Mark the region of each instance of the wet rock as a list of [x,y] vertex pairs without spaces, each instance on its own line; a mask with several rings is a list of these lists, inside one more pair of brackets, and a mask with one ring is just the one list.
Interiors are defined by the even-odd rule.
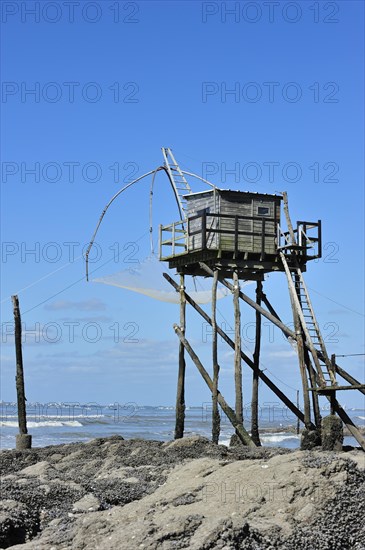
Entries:
[[322,419],[321,427],[322,429],[322,449],[330,451],[341,451],[342,449],[344,435],[343,434],[343,424],[340,418],[335,415],[328,415]]
[[301,440],[301,444],[300,446],[301,450],[310,450],[320,446],[321,444],[321,437],[320,433],[316,430],[309,430],[305,428],[302,432]]
[[201,436],[195,435],[197,436],[186,437],[177,439],[173,441],[164,443],[162,446],[163,448],[170,449],[184,448],[200,446],[209,446],[211,443],[208,438]]

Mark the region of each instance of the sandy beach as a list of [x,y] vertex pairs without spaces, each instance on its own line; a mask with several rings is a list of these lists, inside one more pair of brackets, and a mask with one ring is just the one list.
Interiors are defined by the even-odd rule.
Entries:
[[96,439],[87,443],[54,446],[23,451],[3,451],[0,455],[2,483],[0,518],[0,547],[29,550],[78,550],[183,549],[201,550],[266,549],[283,548],[288,550],[319,549],[365,549],[365,454],[355,449],[346,452],[292,451],[286,449],[227,447],[213,444],[203,437],[192,437],[166,443],[138,439],[124,440],[119,436]]

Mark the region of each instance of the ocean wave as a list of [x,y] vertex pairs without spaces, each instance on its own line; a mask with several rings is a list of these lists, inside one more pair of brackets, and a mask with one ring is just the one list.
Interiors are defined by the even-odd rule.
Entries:
[[[66,417],[69,420],[78,418],[87,419],[96,419],[105,418],[108,416],[103,414],[97,415],[90,415],[86,414],[70,415],[64,414],[66,415],[54,414],[55,415],[49,414],[37,414],[33,412],[27,412],[27,418],[35,418],[33,417],[39,418],[43,420],[48,419],[48,420],[55,419],[63,421],[66,421]],[[13,418],[17,420],[18,416],[17,414],[11,415],[7,414],[2,416],[4,418],[9,419]]]
[[[77,421],[73,421],[27,421],[27,428],[53,427],[81,427],[84,425]],[[12,421],[2,421],[0,424],[1,427],[18,428],[18,422]]]
[[275,443],[277,443],[290,440],[290,439],[299,440],[301,436],[296,434],[270,433],[272,434],[260,434],[260,438],[262,442]]
[[[279,443],[286,442],[290,440],[300,440],[301,435],[294,434],[272,433],[268,434],[260,434],[260,439],[262,443]],[[230,445],[230,438],[228,439],[223,439],[219,441],[219,444],[224,445],[229,447]]]

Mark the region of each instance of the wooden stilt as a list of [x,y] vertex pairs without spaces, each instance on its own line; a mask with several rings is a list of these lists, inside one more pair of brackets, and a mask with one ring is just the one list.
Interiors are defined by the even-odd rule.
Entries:
[[[304,363],[301,368],[301,372],[303,388],[304,409],[308,408],[310,416],[310,403],[308,379],[309,378],[312,388],[317,386],[315,371],[311,363],[308,350],[304,344],[305,340],[305,336],[298,312],[297,313],[297,325],[294,326],[300,330],[301,336],[301,346],[303,350],[303,357],[298,360]],[[316,392],[312,392],[312,399],[314,420],[317,428],[320,430],[321,424],[321,417],[319,407],[318,395]],[[295,276],[295,288],[299,287],[300,280],[297,274]],[[294,299],[291,301],[293,310],[293,312],[296,308],[296,303]],[[303,306],[299,292],[298,298],[300,306]],[[291,291],[291,287],[289,284],[289,292]],[[298,347],[298,355],[299,353],[299,345]]]
[[289,212],[288,203],[287,192],[282,192],[283,198],[283,204],[284,212],[286,219],[289,232],[291,239],[291,243],[296,245],[296,241],[294,232]]
[[[304,345],[304,358],[312,388],[318,387],[316,374],[310,359],[307,347]],[[321,428],[321,423],[322,419],[320,411],[319,402],[319,397],[317,392],[313,391],[312,394],[312,402],[314,421],[318,430],[322,429]]]
[[218,387],[219,369],[217,347],[217,339],[216,306],[217,296],[218,274],[218,270],[214,270],[214,275],[212,289],[212,329],[213,333],[212,338],[212,349],[213,371],[212,407],[212,440],[215,444],[219,442],[220,428],[220,416],[218,404]]
[[15,295],[12,298],[15,329],[15,341],[16,363],[16,381],[17,403],[18,417],[19,433],[16,438],[16,448],[22,450],[31,447],[31,436],[28,434],[26,416],[26,402],[24,380],[22,349],[22,333],[21,320],[18,297],[19,296]]
[[17,400],[18,414],[19,434],[27,434],[26,412],[24,380],[23,365],[22,350],[21,335],[22,331],[21,326],[21,320],[19,306],[18,296],[12,296],[14,318],[15,330],[15,340],[16,362],[16,380]]
[[[256,310],[256,319],[255,342],[255,347],[253,355],[254,367],[253,373],[252,388],[251,411],[251,436],[256,445],[260,446],[261,444],[259,435],[258,414],[258,406],[259,374],[260,351],[261,343],[261,316],[260,312]],[[262,282],[258,280],[256,288],[256,302],[259,306],[261,302]]]
[[300,320],[294,299],[293,299],[291,287],[289,285],[289,290],[291,301],[293,316],[295,330],[296,334],[297,346],[297,352],[301,377],[303,392],[304,414],[304,423],[306,428],[310,429],[311,422],[310,407],[310,402],[308,380],[307,376],[305,359],[304,354],[304,346],[303,341],[302,330]]
[[234,313],[235,323],[235,343],[234,366],[235,394],[235,412],[238,420],[243,424],[243,402],[242,379],[241,352],[241,318],[239,300],[239,280],[237,271],[233,271],[233,281],[234,285],[233,296]]
[[[222,409],[234,427],[237,435],[243,444],[252,447],[256,447],[255,443],[252,440],[235,413],[229,406],[219,391],[217,397],[218,401]],[[208,386],[211,392],[213,391],[213,384],[212,380],[188,342],[182,333],[179,327],[175,323],[174,329],[183,345]]]
[[[185,413],[185,369],[186,367],[184,353],[185,349],[181,341],[179,344],[179,359],[178,380],[177,387],[176,408],[175,439],[182,438],[184,433]],[[186,322],[186,302],[184,290],[184,275],[180,275],[180,327],[183,334],[185,334]]]
[[[299,418],[301,422],[304,422],[304,416],[302,412],[265,374],[263,371],[259,370],[259,377],[288,408],[295,416]],[[212,321],[208,314],[193,300],[189,294],[185,292],[185,296],[186,300],[202,317],[206,322],[212,325]],[[232,349],[235,349],[235,345],[232,339],[217,325],[217,332],[226,342]],[[241,349],[241,357],[250,368],[254,370],[254,363]],[[168,274],[164,273],[163,276],[179,293],[179,287],[173,279]],[[311,423],[311,429],[315,429],[315,425]],[[295,334],[291,330],[290,332],[295,336]]]

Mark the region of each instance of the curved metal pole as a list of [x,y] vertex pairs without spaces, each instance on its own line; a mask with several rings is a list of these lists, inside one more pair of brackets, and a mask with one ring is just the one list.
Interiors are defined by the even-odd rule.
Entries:
[[154,254],[153,237],[152,233],[153,231],[153,227],[152,225],[153,221],[152,217],[153,213],[153,207],[152,209],[153,203],[153,195],[154,183],[156,175],[158,169],[156,169],[153,174],[151,183],[150,192],[149,216],[150,232],[150,239],[151,253]]
[[[151,234],[152,210],[152,206],[153,186],[155,177],[157,172],[163,169],[167,175],[171,185],[175,193],[175,198],[179,207],[180,217],[182,220],[182,212],[181,214],[178,198],[176,194],[174,186],[170,179],[170,178],[165,166],[161,166],[157,168],[146,173],[129,183],[121,189],[112,197],[103,210],[96,227],[91,240],[88,247],[85,255],[86,267],[86,277],[87,281],[89,280],[88,265],[88,260],[90,251],[94,243],[96,235],[106,212],[115,199],[126,190],[133,185],[144,178],[152,174],[153,176],[150,193],[150,232]],[[192,173],[182,170],[182,173],[196,178],[202,181],[211,187],[215,189],[216,186],[208,181],[201,177],[196,174]]]
[[158,168],[150,171],[146,173],[129,183],[117,192],[110,200],[105,207],[100,217],[85,255],[86,265],[86,277],[87,281],[89,280],[88,275],[88,260],[89,254],[94,242],[95,238],[104,216],[106,212],[115,199],[123,192],[137,182],[153,173],[163,169],[163,167],[158,167]]
[[[151,253],[154,254],[153,242],[152,237],[152,213],[153,193],[153,189],[155,177],[157,170],[156,170],[153,176],[151,184],[150,193],[150,210],[149,214],[150,220],[150,239]],[[175,198],[178,208],[181,220],[183,221],[184,217],[184,213],[181,209],[179,198],[174,184],[171,180],[170,176],[167,169],[164,166],[159,168],[164,169],[173,190]],[[211,183],[197,175],[196,174],[181,170],[182,173],[188,175],[192,176],[202,181],[215,189],[216,187]],[[172,171],[177,171],[175,168],[171,168]]]
[[216,186],[207,180],[201,177],[196,174],[182,170],[181,171],[182,173],[196,178],[200,180],[205,183],[211,187],[215,189],[218,187]]

